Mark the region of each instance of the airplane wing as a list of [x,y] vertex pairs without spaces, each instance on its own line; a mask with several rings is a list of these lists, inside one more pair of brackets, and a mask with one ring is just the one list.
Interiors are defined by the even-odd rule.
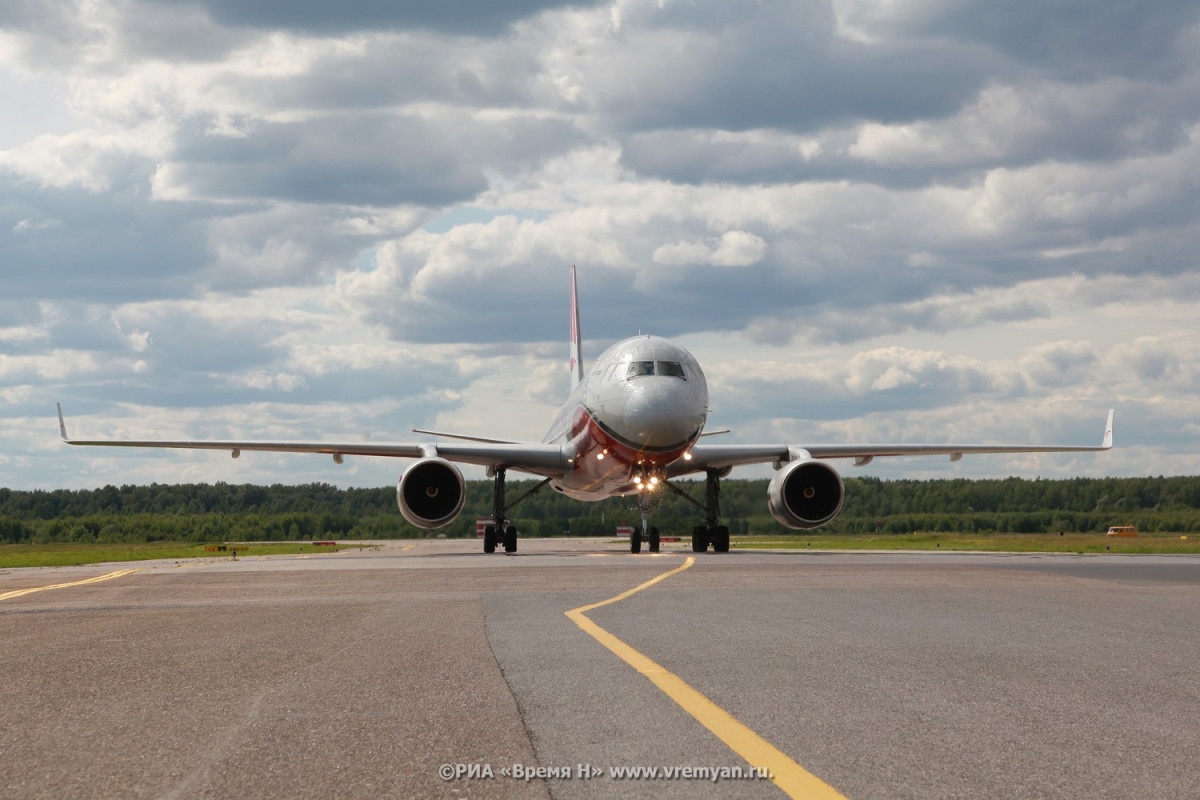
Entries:
[[73,439],[68,436],[60,403],[58,413],[61,439],[69,445],[121,447],[189,449],[227,451],[236,459],[244,451],[255,451],[328,454],[339,464],[345,455],[408,458],[439,457],[450,461],[495,468],[500,467],[509,468],[547,477],[560,476],[569,465],[561,448],[557,445],[497,441],[389,443],[314,441],[211,440],[89,440]]
[[1110,408],[1102,442],[1095,446],[1035,445],[943,444],[814,444],[802,445],[772,444],[752,445],[698,443],[690,450],[690,460],[677,462],[670,471],[670,477],[713,469],[724,469],[747,464],[791,461],[809,458],[817,459],[854,458],[856,466],[864,466],[877,457],[923,455],[949,455],[952,461],[958,461],[964,454],[1053,452],[1089,452],[1110,450],[1113,443],[1113,412]]

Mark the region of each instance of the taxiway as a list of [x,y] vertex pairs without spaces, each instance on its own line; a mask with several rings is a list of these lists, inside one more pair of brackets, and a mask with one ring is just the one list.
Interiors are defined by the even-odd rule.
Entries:
[[[691,552],[631,556],[609,540],[526,540],[517,556],[483,556],[468,540],[390,542],[368,552],[0,571],[0,593],[70,583],[133,567],[136,573],[0,599],[0,798],[22,798],[781,797],[785,791],[767,779],[710,779],[706,770],[753,767],[687,709],[582,629],[565,612],[613,597],[685,564]],[[1200,557],[881,553],[736,552],[699,555],[691,566],[619,601],[588,611],[587,618],[694,690],[836,792],[850,798],[1052,797],[1181,798],[1200,792],[1200,681]],[[621,769],[659,768],[659,777],[617,777]],[[545,778],[513,777],[513,765],[544,770]]]

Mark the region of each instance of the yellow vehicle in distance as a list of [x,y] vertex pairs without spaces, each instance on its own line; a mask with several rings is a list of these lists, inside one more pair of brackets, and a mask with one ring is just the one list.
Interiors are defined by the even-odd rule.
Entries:
[[1114,525],[1109,528],[1107,532],[1107,536],[1114,537],[1125,537],[1136,538],[1139,534],[1135,525]]

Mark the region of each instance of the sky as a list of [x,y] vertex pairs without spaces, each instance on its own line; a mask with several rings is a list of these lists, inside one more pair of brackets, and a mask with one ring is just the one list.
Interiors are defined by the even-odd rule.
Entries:
[[59,441],[54,402],[62,401],[71,435],[80,437],[416,440],[411,427],[538,441],[568,393],[568,267],[577,264],[585,360],[629,334],[673,337],[701,361],[711,388],[710,426],[732,428],[724,442],[919,442],[1099,444],[1108,408],[1116,408],[1116,450],[1100,454],[881,459],[863,469],[837,461],[844,474],[900,478],[1200,475],[1200,8],[1194,2],[1085,0],[660,0],[392,3],[379,0],[7,0],[0,8],[0,487],[44,489],[209,481],[389,486],[406,461],[315,456],[69,448]]

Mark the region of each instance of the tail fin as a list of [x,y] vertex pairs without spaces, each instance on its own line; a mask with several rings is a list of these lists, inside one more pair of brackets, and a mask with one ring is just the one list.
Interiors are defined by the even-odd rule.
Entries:
[[572,264],[570,274],[570,283],[571,299],[570,314],[571,334],[569,358],[572,377],[572,389],[583,380],[584,370],[582,362],[580,324],[578,310],[578,296],[576,282],[576,269]]

